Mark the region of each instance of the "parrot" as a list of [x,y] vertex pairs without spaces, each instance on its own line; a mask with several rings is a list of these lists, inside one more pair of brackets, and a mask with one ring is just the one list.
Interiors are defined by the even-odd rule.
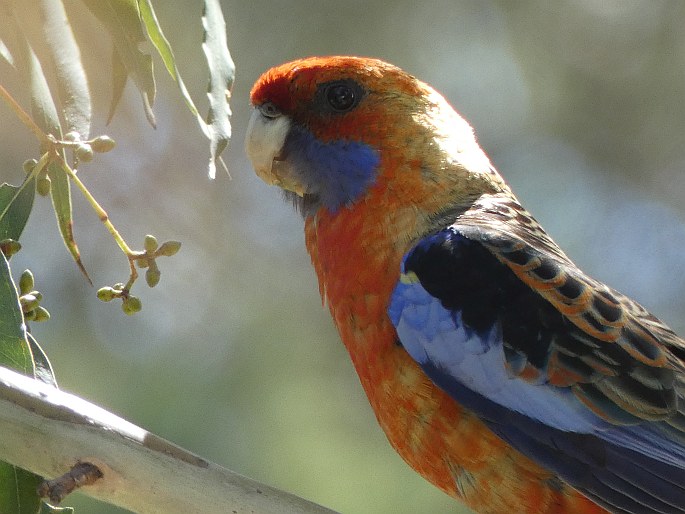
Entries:
[[378,59],[350,56],[306,57],[271,68],[257,79],[250,93],[251,112],[245,139],[245,150],[257,175],[268,184],[278,186],[304,219],[305,243],[317,276],[322,300],[327,306],[376,417],[390,444],[416,472],[445,492],[479,513],[685,513],[685,341],[638,303],[582,272],[524,208],[481,148],[469,123],[433,88],[402,69]]

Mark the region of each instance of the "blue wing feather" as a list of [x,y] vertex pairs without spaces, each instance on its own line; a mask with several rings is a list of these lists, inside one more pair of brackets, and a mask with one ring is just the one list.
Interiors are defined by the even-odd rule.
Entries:
[[[591,354],[582,348],[601,348],[601,340],[596,343],[518,276],[471,233],[466,237],[458,225],[422,239],[404,258],[401,278],[394,290],[388,312],[402,345],[433,381],[464,406],[477,414],[502,438],[561,477],[599,503],[616,512],[685,512],[685,450],[682,433],[665,419],[644,420],[628,413],[622,419],[630,421],[628,425],[614,424],[591,410],[569,386],[552,385],[546,372],[553,351],[566,348],[569,366],[591,385],[596,375],[595,367],[585,367],[574,351],[587,361]],[[619,354],[613,359],[594,352],[592,358],[605,358],[608,363],[626,358]],[[538,376],[522,378],[522,371],[528,365]],[[498,245],[505,246],[506,235],[496,234]],[[482,237],[490,241],[496,238],[491,233]],[[514,240],[508,247],[519,248]],[[608,408],[617,408],[615,404],[607,402]],[[611,368],[612,378],[619,372]],[[548,267],[561,265],[557,260]],[[679,397],[681,410],[685,400]]]

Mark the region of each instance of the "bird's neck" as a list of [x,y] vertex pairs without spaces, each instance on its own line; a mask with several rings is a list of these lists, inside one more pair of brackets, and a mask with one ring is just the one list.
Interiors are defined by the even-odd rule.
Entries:
[[[386,337],[378,338],[359,337],[352,329],[358,329],[362,332],[374,324],[374,330],[387,329],[391,334],[392,328],[386,314],[388,300],[398,278],[401,260],[410,243],[408,234],[413,232],[414,220],[390,216],[388,211],[368,202],[353,209],[342,208],[334,216],[323,209],[314,216],[307,219],[305,224],[306,244],[318,277],[322,300],[327,303],[353,359],[362,358],[393,342]],[[392,219],[392,225],[387,224]]]

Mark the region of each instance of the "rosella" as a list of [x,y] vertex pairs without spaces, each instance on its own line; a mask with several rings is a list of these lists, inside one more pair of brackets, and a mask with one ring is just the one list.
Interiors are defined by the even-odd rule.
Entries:
[[577,268],[521,205],[480,148],[469,124],[432,88],[397,67],[375,59],[352,57],[314,57],[283,64],[264,73],[253,87],[246,150],[259,177],[280,187],[304,216],[306,243],[326,302],[380,424],[393,447],[420,475],[480,513],[685,513],[685,342],[637,303],[587,275]]

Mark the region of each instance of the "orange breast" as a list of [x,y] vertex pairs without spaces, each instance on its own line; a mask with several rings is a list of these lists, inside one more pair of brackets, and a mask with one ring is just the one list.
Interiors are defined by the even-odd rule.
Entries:
[[[395,243],[383,229],[386,214],[372,201],[349,210],[343,209],[334,217],[322,211],[306,223],[307,246],[320,281],[321,293],[327,303],[378,420],[391,444],[411,467],[439,488],[481,513],[599,513],[606,512],[498,438],[475,416],[462,408],[432,382],[397,342],[397,336],[386,312],[390,295],[398,278],[401,259],[409,243]],[[375,220],[372,226],[364,220]]]

